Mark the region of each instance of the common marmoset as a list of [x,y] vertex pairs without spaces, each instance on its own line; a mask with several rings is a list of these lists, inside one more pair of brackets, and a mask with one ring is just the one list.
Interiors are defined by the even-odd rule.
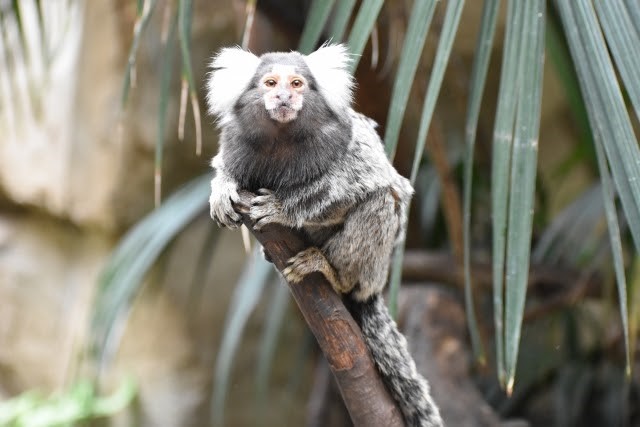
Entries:
[[351,109],[353,80],[347,69],[350,57],[343,45],[326,45],[307,56],[297,53],[268,53],[258,57],[239,48],[224,48],[213,58],[211,75],[208,81],[208,101],[210,113],[216,115],[221,132],[219,153],[212,160],[215,176],[211,183],[210,214],[220,225],[233,228],[241,224],[241,216],[234,209],[240,189],[254,193],[249,213],[258,229],[267,224],[276,223],[299,230],[311,246],[290,259],[283,274],[289,282],[296,283],[312,272],[321,272],[337,292],[343,295],[350,311],[359,324],[377,367],[409,426],[442,426],[442,420],[430,394],[427,381],[418,374],[403,337],[388,312],[381,294],[386,283],[391,256],[395,246],[402,237],[405,211],[413,191],[408,180],[397,173],[385,155],[382,142],[375,129],[375,122]]

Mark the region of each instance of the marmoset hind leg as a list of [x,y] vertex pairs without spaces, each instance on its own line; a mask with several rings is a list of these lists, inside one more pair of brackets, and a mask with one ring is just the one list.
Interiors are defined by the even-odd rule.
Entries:
[[288,266],[283,272],[286,279],[292,283],[297,283],[305,276],[313,272],[321,272],[338,293],[354,292],[353,297],[357,300],[363,301],[382,291],[386,283],[390,258],[401,222],[400,211],[397,206],[397,200],[389,189],[383,189],[374,193],[348,213],[341,230],[327,240],[321,250],[314,247],[302,251],[288,261]]
[[339,275],[321,251],[315,247],[311,247],[300,252],[287,261],[288,266],[283,270],[283,274],[286,280],[292,284],[299,283],[307,275],[316,272],[320,272],[337,292],[342,293],[346,293],[350,291],[349,285],[343,282]]

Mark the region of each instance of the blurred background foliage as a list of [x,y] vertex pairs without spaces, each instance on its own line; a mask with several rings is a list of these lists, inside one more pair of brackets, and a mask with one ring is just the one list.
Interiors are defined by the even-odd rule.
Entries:
[[[403,271],[406,285],[446,287],[465,306],[472,382],[501,418],[519,418],[533,425],[588,426],[640,424],[636,348],[639,321],[640,161],[637,139],[640,110],[640,4],[636,0],[510,1],[256,0],[99,0],[0,0],[0,122],[5,141],[0,143],[0,251],[0,294],[5,315],[0,315],[0,388],[0,422],[9,425],[69,425],[80,420],[108,416],[113,425],[285,425],[322,425],[310,418],[327,375],[313,341],[271,267],[264,262],[248,236],[217,229],[208,218],[209,159],[216,151],[215,123],[206,114],[204,85],[209,57],[222,46],[238,44],[258,54],[276,49],[310,52],[327,40],[348,43],[358,84],[355,108],[378,121],[389,158],[416,187],[405,246],[394,256],[389,301],[395,311]],[[27,349],[41,337],[32,330],[53,304],[52,322],[73,326],[63,336],[59,360],[47,362],[47,354]],[[28,252],[32,262],[16,273],[11,242],[26,238],[45,249]],[[29,302],[53,291],[29,272],[39,267],[60,295],[43,301],[44,310]],[[46,364],[63,367],[53,379],[28,373]],[[52,251],[57,258],[64,275],[47,274],[47,259]],[[69,417],[29,423],[20,419],[62,413],[65,406]],[[106,393],[121,387],[112,399],[101,400],[86,379]],[[62,397],[36,398],[33,389],[63,392]],[[138,389],[121,380],[125,372],[134,376]],[[332,407],[326,397],[320,399],[325,411]],[[48,239],[30,237],[33,229]],[[25,301],[14,295],[19,285]]]

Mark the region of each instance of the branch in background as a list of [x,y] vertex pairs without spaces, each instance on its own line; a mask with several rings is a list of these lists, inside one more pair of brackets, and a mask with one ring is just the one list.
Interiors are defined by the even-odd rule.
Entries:
[[[549,267],[538,265],[532,265],[529,272],[529,291],[540,297],[554,297],[568,295],[565,299],[569,304],[578,297],[592,295],[601,287],[602,279],[596,274],[586,276],[578,271],[557,267]],[[464,283],[463,267],[459,265],[454,257],[444,252],[431,252],[415,250],[407,250],[403,262],[403,278],[408,281],[427,281],[452,285],[461,290]],[[476,262],[471,267],[475,285],[479,290],[490,291],[492,284],[492,268],[489,262]]]
[[[404,425],[401,414],[396,404],[388,393],[376,369],[359,327],[348,312],[340,297],[320,273],[314,273],[304,278],[299,284],[289,285],[292,295],[326,358],[339,386],[344,401],[355,426],[400,427]],[[287,260],[307,247],[303,238],[293,230],[274,224],[265,226],[261,231],[253,231],[253,223],[247,214],[243,214],[243,222],[264,248],[265,252],[278,270],[282,271],[286,266]],[[241,211],[246,211],[252,197],[251,193],[242,193],[239,205]]]
[[[528,422],[516,420],[502,420],[498,412],[492,409],[478,389],[473,371],[473,355],[469,347],[464,308],[456,293],[437,284],[421,283],[421,286],[403,287],[399,294],[399,324],[407,339],[409,348],[415,360],[418,371],[424,374],[430,382],[433,395],[448,426],[501,427],[528,427]],[[306,427],[348,427],[352,425],[340,400],[337,389],[330,380],[329,369],[324,362],[317,366]]]
[[467,332],[464,308],[457,296],[437,285],[404,288],[399,296],[399,323],[407,337],[410,350],[414,357],[418,370],[426,376],[431,384],[434,398],[438,404],[443,418],[449,426],[485,426],[508,427],[528,427],[528,422],[516,420],[501,420],[498,414],[492,409],[478,390],[471,371],[473,355],[467,343]]

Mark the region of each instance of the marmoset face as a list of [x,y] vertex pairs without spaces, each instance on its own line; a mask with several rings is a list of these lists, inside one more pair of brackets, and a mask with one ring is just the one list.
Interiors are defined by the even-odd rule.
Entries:
[[291,65],[274,64],[270,71],[264,74],[259,80],[258,87],[263,96],[265,108],[272,119],[283,124],[288,123],[296,119],[303,104],[304,95],[308,89],[308,82],[302,75],[296,72],[296,67]]
[[[303,55],[297,52],[279,52],[265,53],[259,57],[239,48],[224,48],[213,59],[211,66],[213,71],[208,82],[208,94],[209,112],[217,116],[221,128],[236,123],[243,122],[241,126],[245,130],[256,130],[265,125],[264,120],[277,125],[289,124],[295,121],[296,129],[307,127],[315,128],[324,125],[332,114],[343,117],[350,110],[354,81],[348,69],[350,57],[344,45],[325,45],[309,55]],[[265,129],[273,131],[268,125]]]

